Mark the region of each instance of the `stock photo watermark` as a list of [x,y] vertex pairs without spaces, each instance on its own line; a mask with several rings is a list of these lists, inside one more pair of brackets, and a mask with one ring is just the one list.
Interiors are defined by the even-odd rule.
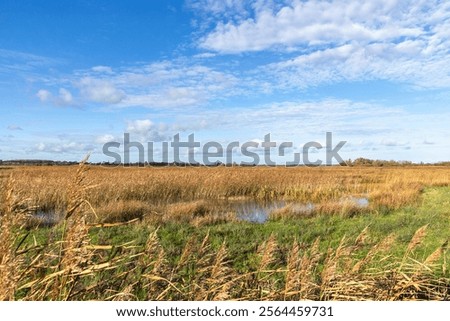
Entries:
[[[217,141],[209,141],[202,144],[196,140],[193,133],[187,136],[187,140],[180,140],[180,134],[173,135],[173,140],[159,142],[161,149],[155,149],[155,142],[151,141],[145,144],[135,141],[131,141],[129,133],[124,133],[123,143],[115,141],[104,143],[102,150],[104,155],[111,158],[113,164],[120,165],[136,163],[140,166],[147,164],[174,164],[216,166],[220,164],[226,165],[249,166],[263,165],[268,166],[318,166],[325,165],[330,166],[335,164],[346,165],[339,152],[347,141],[340,141],[334,146],[331,132],[327,132],[325,146],[316,141],[310,141],[296,148],[301,152],[287,153],[294,148],[294,142],[279,142],[271,141],[271,133],[266,134],[262,142],[252,141],[243,142],[237,141],[232,141],[225,146]],[[318,158],[318,151],[325,149],[325,159]],[[137,162],[131,162],[132,150],[137,153]],[[182,159],[182,155],[187,155],[187,161]],[[201,161],[195,159],[201,156]]]

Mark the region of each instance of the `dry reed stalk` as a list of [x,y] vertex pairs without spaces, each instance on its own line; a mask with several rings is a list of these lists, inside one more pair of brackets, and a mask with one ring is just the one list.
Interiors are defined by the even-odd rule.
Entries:
[[189,239],[186,243],[183,249],[180,257],[174,271],[177,272],[181,271],[184,268],[190,263],[195,254],[195,251],[197,240],[195,236],[193,236],[189,238]]
[[300,289],[300,279],[301,277],[300,272],[301,267],[300,265],[302,261],[300,254],[300,248],[298,243],[295,238],[292,244],[291,248],[288,254],[286,270],[285,279],[285,285],[283,293],[283,300],[287,300],[292,299],[299,293]]
[[86,198],[86,190],[90,187],[85,185],[86,183],[86,174],[88,169],[84,163],[81,163],[76,173],[74,182],[69,188],[69,196],[70,194],[68,209],[65,218],[66,227],[63,244],[63,255],[61,259],[61,267],[77,273],[89,260],[90,254],[87,248],[89,241],[89,234],[88,236],[89,227],[86,223],[88,212],[84,202]]
[[133,291],[133,284],[130,284],[126,286],[122,292],[115,294],[113,297],[109,298],[113,301],[136,301],[137,299],[137,297],[132,293]]
[[341,240],[336,250],[329,248],[321,275],[321,294],[320,296],[321,300],[326,299],[332,299],[334,295],[334,283],[339,274],[338,266],[341,260],[348,257],[351,251],[351,247],[346,244],[346,237],[344,236]]
[[424,264],[426,266],[432,265],[433,264],[441,258],[443,254],[447,249],[448,241],[445,242],[445,243],[440,246],[432,253],[425,259]]
[[152,214],[154,212],[151,206],[147,203],[142,201],[132,200],[120,200],[116,201],[110,202],[102,206],[97,208],[96,212],[99,219],[103,223],[108,223],[125,222],[133,220],[142,220],[144,216]]
[[230,274],[230,270],[227,266],[227,251],[225,241],[224,241],[219,249],[216,254],[211,270],[210,277],[206,281],[207,286],[209,290],[205,299],[217,301],[218,300],[227,300],[230,296],[229,292],[233,284],[229,282]]
[[258,250],[258,253],[260,257],[260,260],[258,268],[258,272],[261,273],[268,269],[271,264],[275,261],[275,255],[277,248],[277,244],[276,237],[274,233],[272,233],[268,239],[268,240],[263,243]]
[[85,163],[87,159],[80,163],[74,176],[72,184],[70,184],[68,193],[69,197],[66,214],[63,223],[63,235],[62,237],[57,271],[62,273],[57,278],[53,279],[53,290],[51,295],[53,299],[61,300],[65,300],[69,299],[79,278],[77,274],[83,271],[89,265],[93,253],[89,248],[90,241],[89,234],[89,227],[86,222],[90,207],[87,207],[86,196],[86,192],[90,187],[86,181],[88,168]]
[[405,255],[407,255],[410,253],[421,244],[426,235],[426,230],[428,226],[428,224],[426,224],[418,229],[415,233],[410,242],[408,245]]
[[320,238],[318,237],[311,246],[309,250],[309,253],[305,252],[302,257],[300,265],[299,277],[300,275],[299,284],[300,289],[299,292],[299,299],[301,300],[313,298],[314,299],[319,297],[315,294],[319,290],[320,286],[315,282],[314,277],[319,262],[322,256],[320,249]]
[[270,279],[275,271],[271,270],[271,266],[276,262],[276,255],[278,248],[277,239],[276,241],[276,236],[273,232],[269,237],[258,249],[257,253],[260,258],[256,273],[256,282],[258,285],[259,298],[266,300],[269,300],[275,296],[278,296],[279,294],[278,290],[273,285]]
[[362,246],[366,243],[369,236],[369,228],[367,225],[363,230],[357,237],[354,243],[354,245],[357,249],[358,248]]
[[214,282],[214,280],[210,281],[212,268],[215,264],[215,255],[211,249],[211,245],[209,239],[209,229],[202,241],[200,247],[196,251],[195,260],[195,275],[192,281],[192,286],[191,293],[193,300],[207,300],[208,296],[209,296],[210,288]]
[[368,252],[365,257],[360,260],[356,262],[352,268],[351,273],[354,274],[360,273],[364,267],[368,265],[374,258],[377,254],[381,252],[385,252],[389,249],[391,248],[394,243],[396,238],[394,234],[390,234],[382,240],[373,246],[371,248]]
[[411,240],[408,245],[401,262],[398,268],[399,271],[402,271],[406,264],[407,259],[408,259],[410,254],[422,243],[426,235],[426,230],[428,226],[428,224],[426,224],[416,230]]
[[210,267],[213,255],[210,250],[211,249],[209,237],[210,233],[209,229],[208,231],[203,239],[201,244],[197,251],[196,257],[196,261],[197,271],[201,274],[208,270],[209,266]]
[[22,258],[17,255],[15,243],[18,236],[16,229],[20,229],[26,221],[26,215],[28,210],[23,200],[15,189],[15,181],[11,176],[6,184],[3,208],[0,213],[0,295],[0,300],[14,300],[16,291],[22,271],[21,268],[23,262]]
[[158,234],[158,228],[154,232],[150,233],[145,246],[144,253],[140,258],[140,262],[143,272],[146,276],[143,282],[143,288],[146,292],[148,301],[154,299],[160,295],[167,285],[163,278],[167,271],[165,252],[159,242]]

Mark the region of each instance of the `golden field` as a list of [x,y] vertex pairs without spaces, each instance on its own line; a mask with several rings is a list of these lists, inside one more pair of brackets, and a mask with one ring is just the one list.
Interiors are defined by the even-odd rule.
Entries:
[[[450,181],[450,168],[446,167],[398,167],[381,168],[359,167],[294,168],[253,167],[249,168],[242,167],[184,168],[172,167],[160,168],[156,167],[144,168],[111,168],[91,167],[84,183],[90,187],[85,197],[95,212],[99,212],[99,218],[105,220],[125,220],[137,217],[145,217],[152,220],[159,218],[168,219],[174,211],[167,208],[179,205],[182,212],[189,212],[189,206],[194,211],[198,201],[247,198],[265,201],[280,199],[299,202],[311,202],[318,205],[318,211],[328,213],[340,213],[343,203],[335,202],[347,196],[365,196],[370,200],[371,208],[388,210],[396,209],[416,201],[423,188],[433,186],[448,186]],[[44,211],[65,212],[69,196],[68,186],[72,183],[75,167],[17,167],[3,174],[3,178],[11,174],[14,178],[16,188],[21,191],[29,206]],[[116,217],[118,212],[123,213],[125,217]]]
[[[0,268],[0,299],[55,300],[125,299],[154,300],[299,300],[446,300],[449,296],[449,273],[447,269],[447,241],[450,236],[448,207],[449,167],[418,166],[402,167],[325,167],[311,168],[255,167],[225,167],[107,168],[82,164],[78,166],[0,168],[1,195]],[[246,200],[264,203],[283,201],[286,205],[271,212],[267,223],[257,224],[239,220],[234,209],[225,204]],[[35,213],[54,213],[61,221],[46,225]],[[302,212],[293,204],[315,204],[309,213]],[[356,197],[367,199],[369,205],[362,207],[349,200]]]

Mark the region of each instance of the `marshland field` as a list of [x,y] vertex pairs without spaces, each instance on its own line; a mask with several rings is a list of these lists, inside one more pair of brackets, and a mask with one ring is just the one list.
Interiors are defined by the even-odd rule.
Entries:
[[112,168],[81,164],[74,166],[32,166],[0,167],[0,299],[5,300],[448,300],[450,296],[450,280],[448,242],[450,235],[450,167],[439,166],[347,167],[178,167]]

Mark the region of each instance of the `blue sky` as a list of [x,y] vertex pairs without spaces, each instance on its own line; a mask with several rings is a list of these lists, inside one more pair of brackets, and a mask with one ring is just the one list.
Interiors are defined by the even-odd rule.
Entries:
[[333,132],[334,139],[348,141],[341,151],[343,159],[360,157],[431,162],[450,160],[449,124],[450,120],[450,5],[449,1],[397,1],[393,0],[357,1],[274,1],[198,0],[176,1],[104,1],[2,0],[0,4],[0,104],[0,159],[32,159],[79,160],[90,151],[92,161],[112,160],[101,153],[104,142],[122,140],[124,131],[130,133],[132,139],[141,142],[170,140],[177,132],[185,139],[191,132],[202,142],[213,140],[225,144],[232,141],[261,141],[268,132],[276,142],[290,141],[294,143],[294,151],[310,140],[325,143],[325,132]]

